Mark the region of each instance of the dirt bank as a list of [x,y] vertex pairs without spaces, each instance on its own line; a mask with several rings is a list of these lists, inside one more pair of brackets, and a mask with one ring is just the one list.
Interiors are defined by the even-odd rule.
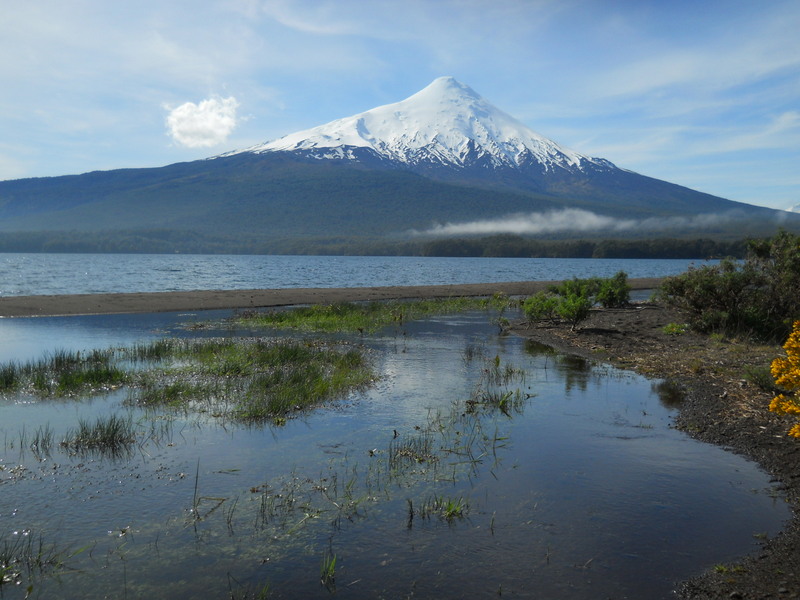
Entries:
[[767,411],[772,394],[749,381],[748,373],[759,367],[765,367],[783,351],[779,346],[760,346],[689,332],[667,334],[663,327],[674,323],[670,330],[676,333],[687,319],[678,311],[647,303],[624,309],[596,309],[579,330],[573,332],[566,326],[516,324],[513,331],[564,351],[607,362],[653,377],[666,379],[679,388],[685,396],[675,425],[696,438],[728,448],[756,461],[782,485],[794,509],[795,517],[782,534],[765,542],[759,554],[743,558],[740,563],[716,568],[680,585],[679,596],[686,599],[735,598],[800,598],[800,526],[797,509],[800,498],[800,441],[786,436],[790,421]]

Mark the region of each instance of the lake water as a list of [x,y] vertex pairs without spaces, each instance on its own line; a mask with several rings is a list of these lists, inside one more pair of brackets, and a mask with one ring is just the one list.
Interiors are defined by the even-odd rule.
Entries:
[[632,278],[668,276],[684,272],[689,266],[702,261],[678,260],[600,259],[554,259],[297,256],[70,254],[0,254],[0,296],[94,293],[184,291],[190,290],[355,287],[479,283],[569,279],[573,277],[610,277],[622,269]]
[[[328,598],[333,590],[320,584],[320,566],[327,553],[337,555],[335,593],[345,598],[455,598],[503,595],[524,598],[671,598],[676,582],[757,549],[758,539],[775,535],[790,516],[785,500],[753,462],[696,441],[669,427],[677,407],[658,381],[559,354],[516,337],[502,336],[485,312],[428,319],[348,340],[369,352],[380,378],[372,388],[289,420],[285,426],[247,426],[196,414],[145,411],[126,405],[126,390],[79,400],[36,399],[20,395],[0,396],[0,553],[30,541],[62,552],[67,566],[56,574],[33,567],[20,586],[12,577],[0,585],[0,598],[24,598],[32,582],[31,598],[251,598],[267,584],[271,598]],[[612,275],[622,269],[631,277],[661,277],[683,272],[693,261],[647,260],[360,257],[0,254],[0,295],[14,295],[307,287],[346,287],[546,280]],[[36,360],[55,351],[115,347],[168,336],[279,336],[281,332],[236,330],[222,324],[195,329],[196,323],[221,323],[230,311],[0,319],[0,364]],[[116,455],[69,453],[56,446],[47,456],[31,451],[31,437],[46,426],[57,441],[82,420],[112,413],[132,416],[140,436],[132,452]],[[509,412],[467,409],[495,360],[525,373],[499,390],[520,399]],[[420,510],[437,497],[464,500],[464,516],[449,520],[421,515]],[[397,460],[397,445],[418,444],[425,438],[434,457],[423,462]]]
[[[345,598],[479,598],[488,597],[596,599],[601,598],[671,598],[676,582],[758,548],[757,537],[774,536],[790,516],[786,502],[761,470],[741,457],[693,440],[670,427],[677,407],[658,381],[560,354],[517,337],[501,335],[489,314],[477,312],[427,319],[348,340],[369,352],[380,378],[373,387],[290,420],[283,426],[250,426],[220,421],[209,415],[145,411],[125,406],[125,390],[81,400],[40,400],[15,395],[0,399],[0,547],[29,539],[77,552],[56,576],[34,572],[32,598],[211,598],[250,597],[268,584],[271,598],[330,598],[332,590],[319,582],[324,556],[336,555],[335,594]],[[228,311],[189,314],[115,315],[0,320],[3,361],[39,357],[58,348],[119,346],[166,336],[273,336],[280,332],[211,326],[198,330],[188,325],[224,318]],[[49,426],[57,439],[80,420],[111,413],[130,414],[140,430],[139,443],[127,455],[70,454],[57,447],[46,457],[31,452],[30,439],[40,427]],[[488,388],[486,373],[491,364],[511,365],[524,374],[498,386],[518,399],[511,410],[472,409],[467,401]],[[436,498],[463,499],[467,508],[459,518],[423,517],[418,510]],[[398,445],[419,443],[428,438],[432,457],[423,461],[397,459]],[[26,596],[25,583],[0,585],[0,596],[15,600]]]

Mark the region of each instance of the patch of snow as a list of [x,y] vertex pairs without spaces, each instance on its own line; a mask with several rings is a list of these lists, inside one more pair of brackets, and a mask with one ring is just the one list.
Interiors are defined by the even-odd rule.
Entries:
[[561,168],[582,170],[588,164],[604,169],[615,168],[611,162],[585,156],[565,148],[538,134],[519,121],[495,107],[470,88],[451,77],[439,77],[422,90],[402,101],[379,107],[306,130],[293,133],[269,142],[226,154],[296,151],[319,158],[352,156],[351,151],[343,152],[343,147],[371,149],[382,157],[410,165],[431,163],[463,167],[478,161],[485,166],[519,168],[538,162],[546,170]]

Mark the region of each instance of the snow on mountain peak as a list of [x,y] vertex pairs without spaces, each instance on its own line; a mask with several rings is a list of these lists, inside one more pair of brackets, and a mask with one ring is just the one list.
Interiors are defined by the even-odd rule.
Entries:
[[438,77],[422,90],[402,101],[382,106],[306,130],[290,134],[273,141],[246,149],[240,152],[262,153],[276,151],[298,152],[317,158],[353,158],[353,148],[368,148],[384,158],[411,166],[426,165],[505,167],[518,168],[536,162],[546,170],[557,168],[580,169],[585,160],[598,166],[611,164],[601,159],[593,159],[561,147],[536,133],[525,125],[491,104],[469,87],[452,77]]

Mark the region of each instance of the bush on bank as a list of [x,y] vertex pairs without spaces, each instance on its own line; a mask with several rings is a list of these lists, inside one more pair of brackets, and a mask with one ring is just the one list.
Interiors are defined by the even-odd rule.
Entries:
[[546,320],[568,322],[573,330],[577,325],[588,317],[593,306],[599,304],[605,308],[615,308],[628,305],[630,297],[630,286],[627,281],[627,274],[621,270],[614,277],[605,279],[596,278],[568,280],[543,292],[539,292],[527,298],[523,304],[523,310],[528,322],[534,322]]
[[769,341],[783,341],[789,333],[794,320],[800,317],[800,237],[784,231],[769,239],[750,241],[745,260],[724,259],[717,265],[706,265],[666,279],[661,286],[660,295],[666,302],[689,312],[691,326],[701,332],[718,332],[730,335],[745,335]]

